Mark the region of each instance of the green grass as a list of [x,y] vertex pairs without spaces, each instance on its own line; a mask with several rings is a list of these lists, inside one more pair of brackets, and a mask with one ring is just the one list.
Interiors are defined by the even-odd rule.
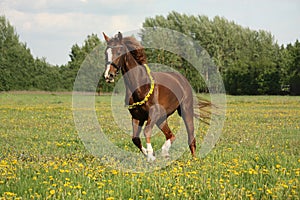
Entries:
[[[300,181],[300,97],[276,96],[228,96],[226,120],[220,140],[214,149],[203,159],[192,159],[188,150],[177,160],[165,168],[150,173],[131,173],[119,171],[102,163],[100,158],[95,157],[86,150],[78,135],[73,121],[72,102],[72,95],[28,94],[0,94],[0,199],[299,199]],[[101,123],[107,125],[106,130],[111,141],[125,150],[139,153],[132,143],[129,134],[112,125],[112,115],[110,111],[110,97],[106,96],[96,97],[96,107],[98,119]],[[156,151],[164,141],[163,135],[159,133],[153,138],[153,145]],[[177,119],[175,115],[171,120],[171,126],[174,130],[178,127]],[[202,136],[199,132],[208,129],[202,124],[196,132],[200,140]]]

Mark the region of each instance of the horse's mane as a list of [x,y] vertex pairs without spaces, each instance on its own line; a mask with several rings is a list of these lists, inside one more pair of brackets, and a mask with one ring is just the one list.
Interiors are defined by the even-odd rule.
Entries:
[[140,65],[145,64],[147,63],[147,59],[143,46],[133,37],[124,37],[123,40],[124,44],[125,44],[132,55],[135,59]]

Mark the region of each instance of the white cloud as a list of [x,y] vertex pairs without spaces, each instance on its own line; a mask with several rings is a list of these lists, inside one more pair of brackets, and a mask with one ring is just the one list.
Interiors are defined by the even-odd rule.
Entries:
[[[95,0],[91,0],[93,1],[87,0],[28,0],[24,1],[16,0],[1,0],[0,5],[8,10],[15,10],[27,13],[38,13],[42,12],[57,13],[79,12],[88,13],[92,13],[99,14],[97,13],[115,14],[119,14],[126,13],[130,12],[134,10],[137,12],[143,12],[147,9],[149,5],[153,4],[157,0]],[[148,6],[146,6],[142,9],[139,8],[147,3]]]
[[[20,36],[21,41],[26,42],[36,57],[47,57],[48,62],[55,64],[63,64],[67,62],[70,49],[73,44],[77,43],[81,44],[86,37],[92,33],[97,33],[100,38],[103,31],[113,36],[117,31],[125,31],[138,29],[141,22],[142,18],[126,14],[122,14],[100,13],[90,12],[92,13],[86,13],[79,10],[68,10],[64,12],[53,12],[47,8],[49,1],[42,1],[38,3],[32,2],[31,8],[26,8],[27,5],[14,0],[9,3],[2,1],[0,4],[2,12],[16,29],[17,32]],[[84,4],[89,2],[81,2],[78,0],[79,3]],[[34,9],[41,9],[38,12]],[[31,0],[26,3],[30,4]],[[24,6],[22,9],[18,8]]]
[[[126,30],[131,29],[137,29],[144,17],[131,9],[128,8],[136,6],[146,1],[147,0],[125,0],[121,1],[117,0],[94,0],[91,4],[86,7],[74,6],[81,3],[88,4],[92,1],[84,0],[38,0],[40,1],[32,0],[23,1],[15,0],[5,0],[0,3],[0,5],[3,9],[3,12],[12,24],[17,27],[17,29],[22,31],[43,32],[48,32],[63,31],[68,32],[73,31],[90,30],[102,28],[111,31],[118,29]],[[147,3],[152,2],[148,0]],[[104,5],[108,6],[110,7],[104,7]],[[92,12],[88,12],[89,9]],[[100,12],[96,12],[97,9]]]

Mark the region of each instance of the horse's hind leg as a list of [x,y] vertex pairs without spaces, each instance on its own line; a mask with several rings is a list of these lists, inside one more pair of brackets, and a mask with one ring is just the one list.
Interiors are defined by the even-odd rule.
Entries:
[[144,155],[147,156],[147,152],[146,148],[143,147],[139,136],[140,136],[140,133],[142,129],[142,127],[144,123],[144,121],[141,121],[136,119],[132,119],[133,134],[132,139],[133,143],[137,146]]
[[158,120],[157,125],[160,129],[165,135],[166,139],[166,141],[162,147],[162,156],[165,157],[169,157],[169,150],[171,146],[171,145],[175,139],[175,136],[171,131],[168,125],[167,120],[168,119],[164,119],[164,120],[159,121]]
[[187,130],[188,136],[188,142],[191,153],[193,157],[195,157],[196,147],[196,141],[194,133],[194,130],[193,107],[191,107],[192,109],[188,109],[184,110],[184,109],[181,110],[181,114],[185,124]]

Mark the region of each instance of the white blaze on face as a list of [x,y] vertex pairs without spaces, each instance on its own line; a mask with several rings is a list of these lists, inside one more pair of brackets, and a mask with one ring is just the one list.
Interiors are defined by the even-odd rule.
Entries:
[[104,76],[107,80],[109,77],[110,63],[112,63],[112,50],[111,48],[107,48],[106,52],[107,58],[107,62],[106,69],[104,75]]

